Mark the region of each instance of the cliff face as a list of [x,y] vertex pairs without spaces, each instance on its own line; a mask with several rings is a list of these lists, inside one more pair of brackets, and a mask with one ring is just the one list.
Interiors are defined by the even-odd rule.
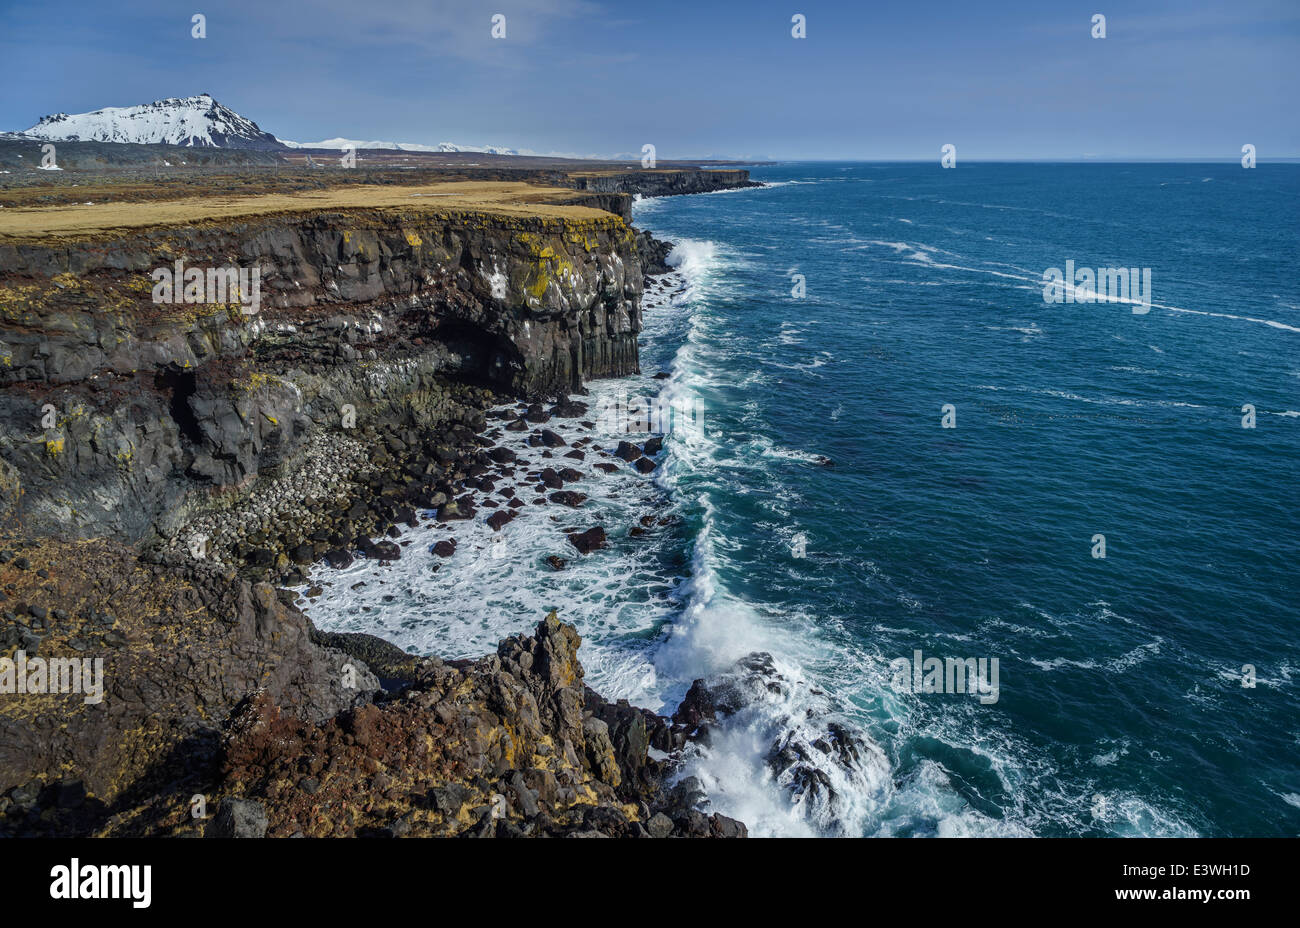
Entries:
[[[92,243],[0,245],[0,455],[23,492],[15,507],[30,530],[110,536],[133,541],[168,535],[185,515],[193,492],[246,486],[263,473],[296,461],[309,439],[322,430],[342,430],[344,406],[351,406],[359,423],[398,419],[418,428],[434,428],[457,419],[446,381],[533,398],[580,389],[584,380],[636,372],[642,274],[633,232],[618,216],[572,219],[391,211],[351,211],[243,221],[121,235]],[[184,268],[260,268],[260,311],[247,315],[239,303],[154,304],[150,272],[181,260]]]
[[[583,407],[566,396],[588,380],[636,371],[643,272],[661,266],[666,246],[626,225],[627,191],[561,193],[558,208],[481,210],[424,208],[308,209],[58,237],[0,234],[0,656],[0,834],[43,834],[744,835],[744,825],[697,811],[699,793],[667,787],[650,747],[670,753],[685,744],[687,729],[623,703],[609,704],[583,685],[576,630],[549,616],[530,637],[504,641],[496,655],[472,663],[411,656],[370,635],[320,634],[274,581],[299,583],[309,563],[402,558],[398,527],[433,509],[439,521],[474,517],[473,489],[515,472],[514,459],[483,437],[486,408],[508,397],[536,400],[504,428],[516,431]],[[256,312],[251,285],[219,302],[155,302],[153,271],[181,268],[257,268]],[[100,698],[13,689],[19,660],[103,662]],[[194,817],[194,795],[208,803],[208,819]],[[131,217],[134,200],[113,215]]]
[[691,194],[763,186],[750,180],[748,170],[726,169],[682,171],[666,168],[617,172],[604,172],[588,174],[575,173],[570,175],[575,189],[606,193],[617,192],[647,196],[661,196]]
[[[0,696],[0,833],[81,833],[101,827],[108,816],[179,780],[205,776],[219,743],[218,725],[248,694],[256,692],[317,722],[374,698],[380,684],[366,666],[338,650],[317,646],[309,620],[266,583],[252,584],[202,564],[181,570],[138,562],[132,549],[102,539],[69,543],[43,540],[21,544],[0,554],[0,581],[6,591],[3,608],[18,619],[0,626],[0,651],[16,662],[26,660],[29,693],[16,692],[13,666]],[[37,662],[47,662],[52,681],[57,663],[75,661],[99,681],[101,692],[40,693],[33,682]],[[174,802],[183,807],[188,801],[177,793]]]

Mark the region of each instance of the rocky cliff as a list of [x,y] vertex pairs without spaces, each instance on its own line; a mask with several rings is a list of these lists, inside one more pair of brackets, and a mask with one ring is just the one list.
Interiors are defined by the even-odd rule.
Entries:
[[[583,686],[576,631],[550,616],[531,637],[504,641],[495,656],[472,662],[413,656],[369,635],[321,635],[276,582],[299,583],[311,563],[401,558],[398,529],[436,510],[438,521],[474,517],[473,491],[515,471],[512,458],[483,437],[486,409],[508,398],[522,401],[507,429],[520,430],[584,407],[567,397],[590,379],[635,372],[643,275],[662,264],[665,247],[626,224],[627,191],[570,189],[496,208],[455,207],[424,190],[411,206],[281,208],[224,215],[217,206],[187,222],[155,222],[124,206],[111,214],[121,227],[24,235],[18,210],[5,211],[18,230],[0,238],[0,834],[435,835],[744,835],[744,825],[697,810],[698,793],[665,785],[670,767],[650,757],[682,747],[687,729],[625,704],[610,704]],[[15,667],[103,663],[99,697],[16,688]],[[160,270],[185,280],[184,269],[257,269],[223,299],[158,300]]]
[[610,704],[584,685],[577,632],[551,614],[529,635],[502,640],[496,654],[476,661],[415,660],[407,671],[410,682],[399,696],[367,702],[321,722],[279,709],[269,695],[259,694],[242,705],[226,728],[212,771],[193,779],[189,787],[222,803],[209,821],[198,820],[174,795],[159,796],[109,820],[106,833],[255,835],[333,837],[376,836],[741,837],[746,833],[743,823],[694,810],[690,788],[665,788],[665,764],[650,757],[651,746],[671,746],[672,732],[668,721],[624,703]]
[[687,171],[669,168],[628,171],[570,172],[571,182],[576,189],[605,193],[616,192],[646,196],[664,196],[702,193],[763,186],[749,179],[748,171],[736,169],[703,169]]
[[[636,371],[642,278],[634,233],[620,218],[606,214],[558,219],[428,211],[351,211],[288,216],[118,235],[92,242],[0,244],[0,420],[0,454],[21,490],[15,509],[29,530],[145,541],[167,538],[212,492],[245,489],[261,475],[297,466],[315,436],[333,431],[345,440],[344,407],[363,428],[381,422],[429,431],[465,416],[453,397],[456,384],[530,398],[577,390],[585,380]],[[154,269],[173,269],[179,260],[184,268],[258,267],[261,305],[254,314],[237,299],[193,304],[152,303]]]

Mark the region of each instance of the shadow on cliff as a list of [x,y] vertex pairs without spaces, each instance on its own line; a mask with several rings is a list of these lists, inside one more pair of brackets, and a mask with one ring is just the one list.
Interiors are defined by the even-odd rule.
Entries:
[[463,321],[449,320],[438,326],[428,337],[443,346],[456,360],[445,373],[456,380],[474,386],[509,391],[515,387],[518,376],[524,372],[525,367],[522,354],[508,338],[488,332],[481,327]]
[[[11,798],[26,805],[21,819],[12,808],[0,823],[0,832],[19,837],[56,836],[92,836],[106,828],[116,816],[146,810],[139,824],[133,828],[130,821],[118,823],[114,833],[147,835],[154,832],[157,822],[176,810],[187,816],[192,795],[204,792],[204,787],[218,781],[221,730],[198,730],[176,743],[109,803],[87,794],[84,784],[78,779],[42,783],[36,781],[11,793]],[[212,806],[216,801],[209,790],[206,798]]]

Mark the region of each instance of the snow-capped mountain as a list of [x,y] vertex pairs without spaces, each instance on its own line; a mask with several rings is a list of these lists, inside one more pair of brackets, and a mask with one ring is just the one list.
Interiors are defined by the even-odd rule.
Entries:
[[427,145],[412,143],[399,143],[383,141],[366,141],[341,138],[334,138],[315,142],[298,142],[286,140],[278,140],[288,148],[339,150],[352,147],[358,150],[373,149],[396,150],[415,152],[431,152],[454,153],[463,152],[502,155],[517,155],[522,153],[514,149],[496,146],[467,146],[444,142],[437,145]]
[[284,147],[274,136],[261,130],[256,124],[219,103],[207,93],[185,98],[170,98],[143,105],[105,108],[84,114],[56,114],[42,117],[36,125],[18,134],[26,138],[54,141],[95,141],[124,143],[169,144],[180,146],[255,149],[279,149]]
[[339,137],[315,142],[299,142],[282,140],[260,128],[257,124],[219,103],[207,93],[185,98],[170,98],[143,105],[105,108],[82,114],[60,113],[42,117],[36,125],[24,131],[12,134],[13,138],[46,141],[88,141],[267,150],[302,149],[343,150],[347,148],[444,153],[468,153],[515,156],[537,154],[531,151],[497,146],[471,146],[444,142],[437,145],[356,140]]

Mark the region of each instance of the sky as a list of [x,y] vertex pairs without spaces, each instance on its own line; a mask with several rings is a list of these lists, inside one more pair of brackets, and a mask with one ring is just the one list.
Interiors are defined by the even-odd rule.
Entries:
[[[838,2],[667,0],[247,0],[115,3],[110,0],[0,0],[0,129],[21,131],[49,112],[75,113],[205,92],[280,138],[309,142],[334,137],[433,144],[498,145],[544,153],[631,157],[653,143],[658,159],[930,160],[951,143],[963,160],[1239,159],[1243,144],[1254,144],[1260,161],[1300,155],[1300,3],[1295,0],[1088,0],[842,0]],[[206,16],[206,38],[191,37],[194,13]],[[792,37],[794,14],[805,16],[807,38]],[[505,38],[492,37],[493,14],[505,16]],[[1096,13],[1105,15],[1106,38],[1092,37]]]

